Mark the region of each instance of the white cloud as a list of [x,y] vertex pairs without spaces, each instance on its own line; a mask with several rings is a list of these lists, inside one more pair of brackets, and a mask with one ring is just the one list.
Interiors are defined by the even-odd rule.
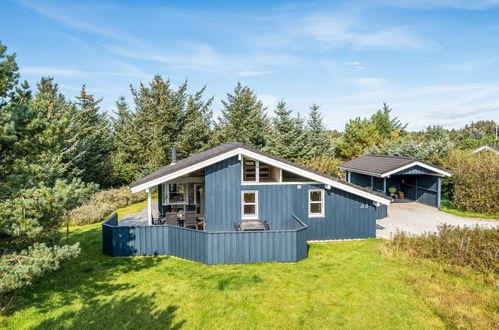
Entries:
[[360,71],[364,70],[366,68],[359,62],[357,61],[353,61],[345,64],[348,66],[350,66],[354,69],[353,70],[357,72]]
[[49,76],[57,77],[58,76],[73,77],[82,78],[90,76],[87,72],[81,70],[64,68],[59,68],[39,66],[24,66],[20,68],[20,72],[22,75]]
[[237,76],[244,77],[252,77],[264,75],[271,73],[273,71],[240,71],[235,73]]
[[269,112],[273,111],[273,110],[277,104],[277,103],[282,99],[270,94],[257,94],[258,98],[262,103],[266,108],[267,106]]

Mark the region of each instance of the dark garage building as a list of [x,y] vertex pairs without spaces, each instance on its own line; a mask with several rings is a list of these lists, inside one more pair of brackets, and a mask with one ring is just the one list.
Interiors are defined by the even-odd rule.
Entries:
[[445,176],[451,176],[450,172],[420,160],[412,158],[378,155],[365,155],[347,162],[338,167],[345,172],[347,181],[370,189],[374,191],[389,195],[388,188],[393,187],[404,193],[406,199],[418,202],[439,208],[441,195],[441,178]]

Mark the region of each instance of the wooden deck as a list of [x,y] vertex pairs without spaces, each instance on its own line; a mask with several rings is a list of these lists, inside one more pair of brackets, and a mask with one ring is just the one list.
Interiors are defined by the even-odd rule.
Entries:
[[[120,221],[119,220],[118,226],[144,226],[148,224],[147,221],[147,207],[145,207],[142,211],[124,216]],[[155,206],[154,208],[153,206],[152,211],[153,218],[157,218],[158,216],[158,210]]]

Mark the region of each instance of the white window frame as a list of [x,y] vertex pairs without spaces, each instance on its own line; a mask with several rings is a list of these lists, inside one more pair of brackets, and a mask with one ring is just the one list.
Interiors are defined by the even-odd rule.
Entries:
[[[241,193],[241,218],[244,219],[258,219],[258,194],[258,190],[242,190]],[[247,205],[255,205],[255,214],[253,215],[245,215],[244,212],[244,206]],[[244,194],[246,193],[254,193],[255,195],[255,202],[253,203],[245,203],[244,200]]]
[[[186,205],[188,204],[188,200],[189,184],[186,182],[172,182],[170,183],[164,183],[163,186],[163,191],[167,193],[164,194],[163,202],[163,205]],[[184,200],[184,202],[176,203],[170,203],[170,196],[169,185],[172,184],[181,184],[185,185]]]
[[[325,194],[324,189],[309,189],[308,192],[308,205],[307,203],[308,211],[308,217],[311,218],[315,218],[324,217],[325,215]],[[312,203],[316,204],[317,203],[321,203],[321,213],[311,213],[311,205]],[[311,198],[311,193],[314,192],[320,192],[321,194],[321,201],[312,201]]]
[[[248,157],[241,157],[240,163],[241,165],[241,182],[244,184],[258,184],[259,182],[259,161]],[[245,181],[244,178],[244,159],[246,158],[255,162],[255,175],[256,173],[255,181]]]

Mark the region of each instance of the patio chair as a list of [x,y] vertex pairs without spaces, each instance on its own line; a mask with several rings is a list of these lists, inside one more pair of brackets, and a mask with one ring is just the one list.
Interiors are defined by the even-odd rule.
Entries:
[[264,227],[265,229],[263,230],[268,231],[269,229],[269,225],[267,221],[263,221]]
[[235,231],[241,231],[241,228],[239,223],[233,223]]
[[198,229],[197,226],[196,212],[186,212],[185,215],[184,227],[189,228]]
[[166,219],[165,221],[167,225],[177,226],[177,213],[171,212],[166,214]]

